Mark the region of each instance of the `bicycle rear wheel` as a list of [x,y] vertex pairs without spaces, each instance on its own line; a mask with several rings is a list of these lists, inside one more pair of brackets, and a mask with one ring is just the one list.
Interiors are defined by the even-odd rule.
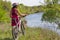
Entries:
[[15,28],[12,28],[12,34],[13,40],[16,40],[18,36],[18,30],[15,26]]

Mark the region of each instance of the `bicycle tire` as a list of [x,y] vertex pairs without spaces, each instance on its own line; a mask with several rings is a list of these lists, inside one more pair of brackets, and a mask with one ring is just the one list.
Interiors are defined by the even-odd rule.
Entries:
[[23,21],[21,21],[21,30],[23,35],[25,35],[25,29]]
[[16,40],[18,36],[18,32],[15,31],[18,29],[15,28],[13,29],[12,30],[12,34],[13,40]]

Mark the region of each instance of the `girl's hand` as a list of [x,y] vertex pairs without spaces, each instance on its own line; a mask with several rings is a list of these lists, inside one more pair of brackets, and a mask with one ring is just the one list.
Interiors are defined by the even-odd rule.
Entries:
[[22,14],[22,18],[23,17],[27,16],[27,14]]

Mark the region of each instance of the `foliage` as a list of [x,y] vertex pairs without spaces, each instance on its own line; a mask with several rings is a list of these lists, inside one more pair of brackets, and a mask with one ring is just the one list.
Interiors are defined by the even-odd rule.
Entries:
[[53,4],[50,3],[46,5],[44,10],[44,14],[42,18],[42,20],[48,21],[51,22],[56,22],[58,17],[60,20],[60,4],[56,3],[59,1],[57,0],[53,0],[51,1]]
[[[46,4],[48,5],[45,5],[44,13],[42,17],[42,20],[44,20],[44,21],[55,22],[56,24],[58,24],[59,27],[60,27],[60,4],[57,2],[60,1],[60,0],[52,0],[51,2],[46,1],[47,2]],[[48,3],[48,4],[47,3]]]
[[43,18],[44,20],[52,22],[53,21],[56,19],[56,10],[49,8],[51,9],[46,10],[46,11],[43,16]]
[[31,7],[29,6],[25,6],[22,4],[20,4],[19,9],[21,13],[31,14],[36,12],[40,12],[43,11],[43,6],[35,6]]
[[8,13],[11,7],[11,3],[9,2],[4,1],[0,0],[0,22],[5,22],[9,21]]

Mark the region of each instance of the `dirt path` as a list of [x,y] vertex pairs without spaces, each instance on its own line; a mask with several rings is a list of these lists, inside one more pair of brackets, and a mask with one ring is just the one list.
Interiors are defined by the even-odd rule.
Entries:
[[10,24],[0,24],[0,30],[4,31],[9,29],[10,28]]

